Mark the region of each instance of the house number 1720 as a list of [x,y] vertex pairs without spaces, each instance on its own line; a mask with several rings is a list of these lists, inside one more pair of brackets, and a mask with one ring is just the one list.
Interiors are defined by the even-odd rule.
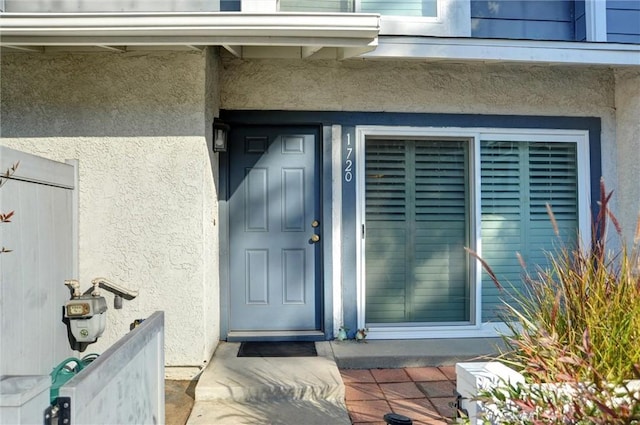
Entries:
[[353,148],[351,144],[350,134],[347,134],[347,139],[346,156],[344,170],[344,180],[347,182],[351,182],[353,179],[353,160],[351,159],[353,152]]

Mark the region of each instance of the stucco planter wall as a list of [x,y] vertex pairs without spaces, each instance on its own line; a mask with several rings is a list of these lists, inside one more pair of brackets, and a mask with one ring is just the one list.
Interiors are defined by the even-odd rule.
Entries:
[[[470,362],[456,364],[456,371],[457,381],[456,390],[460,396],[460,409],[467,414],[470,425],[482,424],[488,418],[490,423],[497,424],[506,422],[501,412],[493,406],[488,406],[473,399],[478,395],[479,390],[483,390],[510,385],[525,384],[525,379],[523,375],[501,363],[495,362]],[[572,389],[564,385],[551,383],[542,385],[541,387],[559,394],[564,393],[571,397]],[[629,390],[637,392],[636,397],[640,397],[640,380],[632,380],[626,385]]]

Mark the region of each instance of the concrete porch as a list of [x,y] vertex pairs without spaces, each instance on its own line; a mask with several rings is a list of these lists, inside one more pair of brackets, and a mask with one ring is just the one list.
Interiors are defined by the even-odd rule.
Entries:
[[[355,416],[349,409],[356,404],[352,403],[348,405],[350,396],[357,392],[361,383],[343,382],[345,371],[352,369],[391,369],[414,368],[453,365],[457,362],[478,360],[497,355],[500,338],[466,338],[460,339],[397,340],[374,340],[360,343],[349,341],[316,342],[318,357],[260,358],[240,358],[236,356],[240,344],[221,342],[210,363],[201,375],[195,391],[195,403],[187,424],[197,425],[214,423],[219,424],[292,424],[299,423],[323,425],[329,423],[349,425],[353,422]],[[426,401],[429,396],[427,391],[423,396]],[[407,394],[414,400],[416,395]]]

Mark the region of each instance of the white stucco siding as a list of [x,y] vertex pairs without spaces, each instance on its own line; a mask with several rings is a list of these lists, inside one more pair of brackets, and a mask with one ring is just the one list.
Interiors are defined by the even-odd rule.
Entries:
[[640,71],[622,70],[616,72],[616,82],[615,101],[617,126],[616,133],[619,148],[618,155],[619,166],[617,170],[619,182],[616,194],[619,199],[620,211],[619,218],[624,230],[628,241],[632,241],[635,235],[637,221],[640,220],[640,93]]
[[0,131],[1,137],[56,136],[202,136],[204,129],[204,62],[201,53],[163,54],[96,54],[56,55],[9,54],[3,52],[2,65],[2,125]]
[[524,115],[601,117],[602,121],[602,152],[603,174],[609,186],[617,186],[615,167],[617,159],[615,139],[614,76],[611,70],[601,68],[491,64],[453,64],[410,61],[379,61],[357,60],[348,61],[248,60],[225,58],[223,62],[221,109],[238,109],[369,111]]
[[596,112],[612,118],[614,76],[611,71],[604,69],[592,69],[584,67],[566,67],[477,64],[441,64],[413,61],[382,61],[360,60],[345,61],[297,60],[245,60],[225,58],[223,62],[221,107],[227,109],[274,109],[419,112],[569,115],[592,115]]
[[102,338],[88,348],[88,352],[100,352],[129,331],[129,324],[135,319],[148,317],[154,310],[164,310],[166,321],[166,365],[171,366],[198,366],[208,359],[217,341],[217,332],[218,278],[211,260],[216,230],[213,224],[216,216],[212,161],[205,131],[205,56],[199,53],[156,53],[148,54],[2,55],[2,103],[1,144],[58,160],[77,158],[79,162],[79,264],[82,289],[86,289],[93,278],[102,276],[141,292],[137,299],[125,302],[122,310],[109,309],[107,328]]
[[207,154],[203,171],[204,191],[202,213],[203,232],[204,238],[204,265],[205,281],[203,297],[204,309],[205,357],[207,361],[215,350],[220,334],[220,309],[219,270],[219,253],[218,215],[217,180],[219,173],[218,154],[213,154],[212,143],[212,120],[219,115],[220,83],[219,77],[220,67],[219,48],[208,48],[206,53],[205,82],[205,131],[207,143]]

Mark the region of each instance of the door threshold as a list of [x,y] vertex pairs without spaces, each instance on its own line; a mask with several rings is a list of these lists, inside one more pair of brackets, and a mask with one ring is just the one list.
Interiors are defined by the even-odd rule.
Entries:
[[232,331],[227,333],[227,341],[231,342],[250,341],[321,341],[325,339],[325,335],[324,332],[315,330],[316,331]]

